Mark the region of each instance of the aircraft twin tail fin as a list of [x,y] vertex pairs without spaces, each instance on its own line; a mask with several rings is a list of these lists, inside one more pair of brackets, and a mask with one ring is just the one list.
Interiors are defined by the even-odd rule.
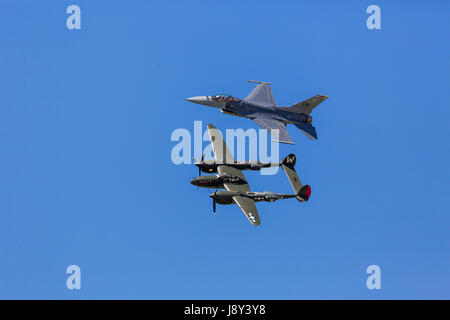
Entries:
[[286,174],[293,189],[297,196],[297,200],[301,202],[308,201],[311,194],[311,189],[309,185],[302,185],[301,181],[295,169],[296,160],[296,156],[294,154],[290,154],[282,160],[281,165]]

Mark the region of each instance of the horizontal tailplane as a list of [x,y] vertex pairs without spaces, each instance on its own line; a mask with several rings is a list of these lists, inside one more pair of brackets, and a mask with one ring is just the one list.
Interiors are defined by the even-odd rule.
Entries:
[[309,123],[303,122],[299,122],[301,123],[295,123],[294,125],[299,129],[309,138],[313,140],[317,140],[318,138],[315,127]]

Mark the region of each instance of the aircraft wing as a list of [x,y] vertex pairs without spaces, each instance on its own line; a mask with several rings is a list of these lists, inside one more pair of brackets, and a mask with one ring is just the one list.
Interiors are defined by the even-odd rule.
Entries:
[[[217,128],[210,124],[207,126],[214,155],[216,162],[221,164],[217,169],[219,174],[227,174],[236,176],[246,181],[245,177],[241,170],[233,167],[227,166],[227,163],[234,163],[234,159],[231,153],[225,143],[221,134]],[[232,184],[224,184],[225,188],[229,191],[250,191],[250,188],[248,184],[242,184],[238,185]]]
[[[249,221],[254,225],[258,225],[261,223],[257,209],[255,205],[255,200],[251,199],[244,196],[234,196],[233,199],[240,208]],[[217,169],[219,174],[229,174],[237,176],[245,180],[245,177],[241,171],[241,170],[225,165],[220,165]],[[230,184],[224,183],[224,187],[229,191],[237,192],[238,191],[249,192],[251,191],[248,183],[244,184]]]
[[254,200],[247,197],[241,196],[234,196],[233,199],[243,212],[252,225],[256,226],[261,224],[261,223],[257,209],[255,205],[255,201]]
[[253,119],[252,120],[261,127],[270,131],[271,131],[277,128],[279,133],[278,140],[276,140],[276,136],[271,132],[273,136],[273,141],[277,141],[282,143],[293,144],[294,144],[291,139],[287,131],[286,126],[284,123],[278,120],[273,118],[261,117],[257,117]]
[[[219,131],[213,125],[209,124],[207,126],[214,155],[216,162],[224,164],[218,166],[217,170],[219,174],[228,174],[236,176],[246,181],[246,179],[242,171],[233,167],[227,166],[225,162],[234,162],[234,158],[223,140],[223,138]],[[243,196],[235,196],[233,199],[243,212],[252,225],[258,225],[261,223],[257,209],[254,200]],[[224,186],[228,191],[235,191],[249,192],[251,191],[248,183],[242,184],[229,184],[225,183]]]
[[260,82],[256,81],[248,81],[250,82],[254,82],[259,83],[250,93],[244,100],[250,102],[257,104],[262,105],[269,107],[272,107],[276,105],[276,103],[269,83]]
[[208,124],[207,128],[211,143],[214,155],[215,161],[218,163],[234,163],[234,158],[225,143],[222,135],[218,129],[214,126],[212,124]]

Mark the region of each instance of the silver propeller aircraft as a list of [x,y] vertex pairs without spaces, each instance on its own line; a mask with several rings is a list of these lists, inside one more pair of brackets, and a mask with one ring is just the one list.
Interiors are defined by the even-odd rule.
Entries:
[[221,94],[210,96],[198,96],[185,99],[194,103],[219,108],[222,113],[248,118],[252,120],[261,127],[270,131],[275,141],[283,143],[293,144],[286,128],[286,124],[293,124],[299,129],[308,137],[314,140],[318,139],[317,138],[316,128],[312,125],[312,118],[310,115],[314,108],[329,97],[322,95],[318,95],[288,107],[277,106],[269,83],[265,82],[249,80],[248,82],[259,83],[244,100],[229,95]]
[[296,194],[289,194],[269,192],[252,192],[246,179],[242,172],[237,168],[228,164],[233,157],[226,145],[220,132],[212,125],[208,123],[208,133],[210,137],[211,144],[216,162],[220,163],[217,167],[218,175],[213,175],[201,176],[193,179],[191,183],[196,186],[219,189],[226,189],[226,191],[217,191],[209,195],[213,200],[213,212],[216,213],[216,203],[224,205],[236,203],[250,222],[252,224],[256,226],[261,223],[255,202],[260,201],[264,201],[273,202],[280,199],[295,198],[301,202],[308,201],[311,193],[311,189],[309,185],[303,186],[294,168],[296,161],[296,157],[292,154],[283,159],[281,164]]

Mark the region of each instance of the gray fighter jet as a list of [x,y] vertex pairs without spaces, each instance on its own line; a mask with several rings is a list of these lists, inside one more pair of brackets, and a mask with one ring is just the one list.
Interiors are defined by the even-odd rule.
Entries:
[[[293,124],[299,129],[308,137],[314,140],[318,139],[317,138],[316,128],[312,125],[312,118],[310,114],[313,110],[316,107],[328,97],[324,95],[318,95],[288,107],[277,106],[269,83],[249,80],[249,82],[258,83],[252,92],[243,100],[229,95],[221,94],[210,96],[198,96],[185,99],[194,103],[219,108],[222,113],[248,118],[252,120],[261,127],[268,130],[273,135],[274,141],[285,143],[293,144],[286,129],[286,124]],[[278,137],[275,130],[278,130]]]
[[[242,172],[235,167],[228,165],[229,160],[233,158],[220,133],[213,125],[209,124],[208,129],[215,160],[216,162],[221,164],[217,166],[218,175],[211,175],[194,178],[191,182],[195,186],[218,189],[226,189],[226,191],[217,191],[209,195],[213,200],[213,212],[216,213],[216,203],[224,205],[236,203],[252,225],[260,225],[260,218],[254,202],[262,201],[273,202],[280,199],[295,198],[301,202],[308,201],[311,193],[311,189],[309,185],[303,186],[294,168],[296,160],[295,155],[291,154],[284,159],[281,164],[287,175],[295,194],[276,193],[267,191],[261,192],[252,192],[246,179]],[[227,162],[223,161],[227,158]]]

